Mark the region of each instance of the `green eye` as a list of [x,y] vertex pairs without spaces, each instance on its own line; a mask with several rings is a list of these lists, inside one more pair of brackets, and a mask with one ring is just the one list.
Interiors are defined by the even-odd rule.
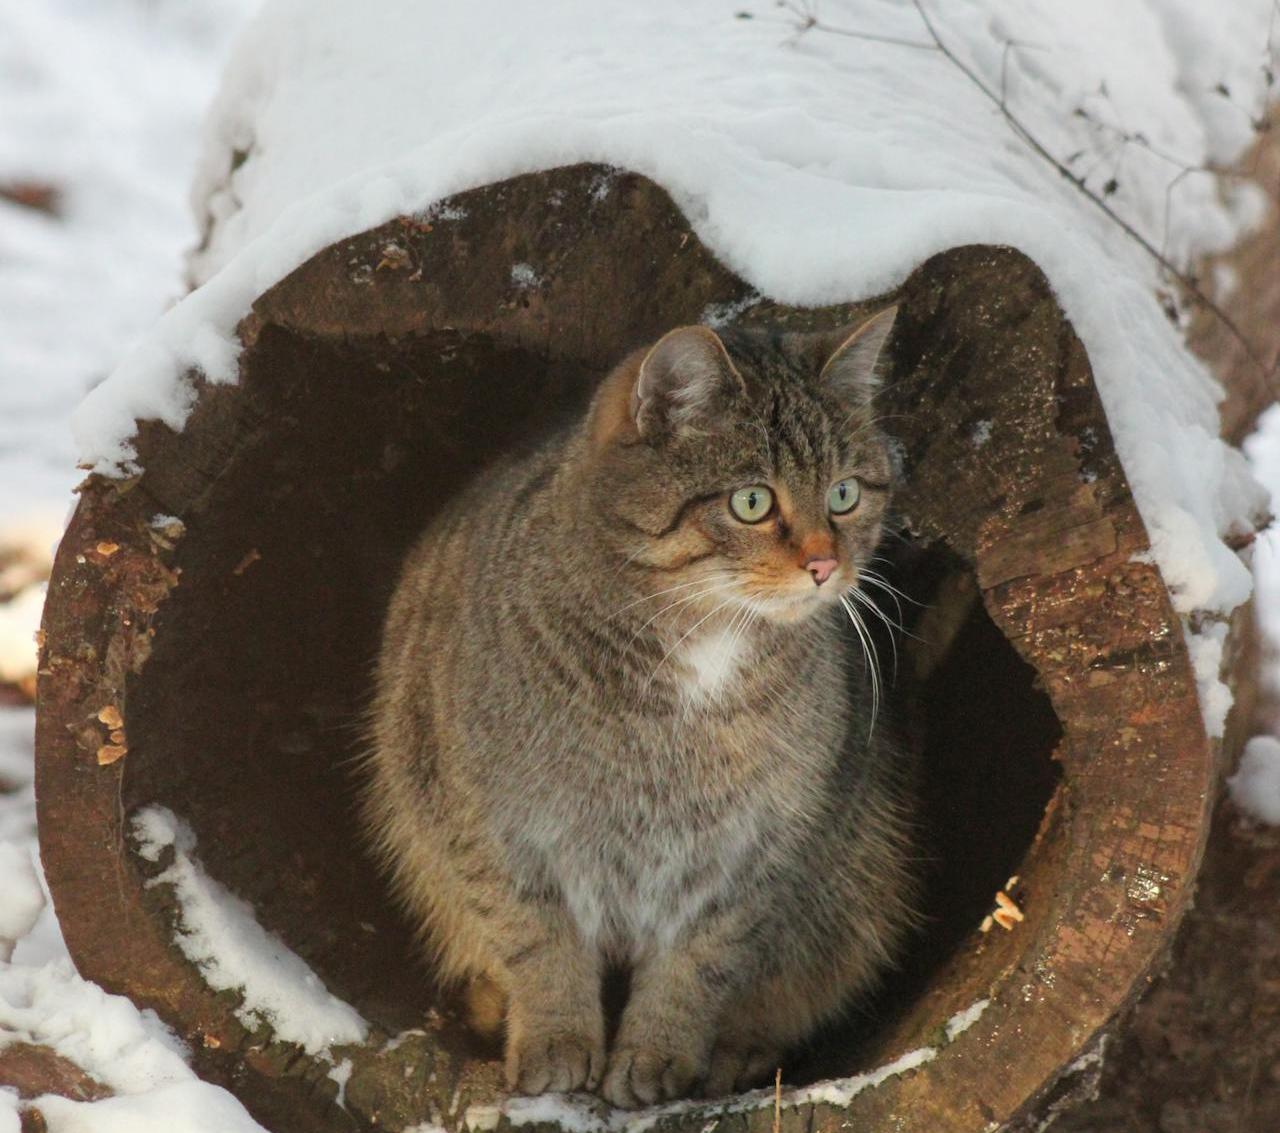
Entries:
[[729,501],[730,508],[735,517],[745,523],[752,524],[760,522],[772,512],[774,497],[772,491],[761,484],[737,490],[731,494]]
[[860,496],[860,484],[855,478],[838,481],[829,491],[827,500],[829,509],[833,514],[844,514],[850,512],[857,506]]

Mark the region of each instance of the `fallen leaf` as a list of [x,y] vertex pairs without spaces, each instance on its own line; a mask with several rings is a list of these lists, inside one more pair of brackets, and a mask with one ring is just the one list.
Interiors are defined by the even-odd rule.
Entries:
[[100,766],[107,766],[117,761],[127,753],[127,748],[120,744],[104,744],[97,750],[97,761]]

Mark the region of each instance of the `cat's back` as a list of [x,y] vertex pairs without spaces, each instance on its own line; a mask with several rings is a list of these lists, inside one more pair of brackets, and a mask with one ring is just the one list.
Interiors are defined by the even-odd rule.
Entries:
[[496,647],[495,579],[510,577],[519,568],[518,559],[533,552],[530,545],[539,526],[538,504],[561,462],[564,437],[556,435],[534,450],[506,457],[482,469],[435,514],[407,554],[387,610],[375,673],[372,713],[373,767],[410,769],[417,780],[429,775],[441,742],[443,724],[457,715],[459,687],[469,685],[479,657]]

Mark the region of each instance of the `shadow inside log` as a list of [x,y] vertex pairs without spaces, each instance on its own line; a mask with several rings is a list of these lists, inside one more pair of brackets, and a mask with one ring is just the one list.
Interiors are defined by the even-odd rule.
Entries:
[[820,1034],[791,1069],[791,1078],[804,1083],[855,1073],[882,1058],[881,1031],[927,997],[942,968],[985,922],[990,932],[994,893],[1010,886],[1037,834],[1062,777],[1054,756],[1063,732],[1047,695],[1038,686],[1035,670],[1018,655],[984,610],[971,569],[957,556],[940,546],[927,547],[900,537],[889,541],[882,553],[890,562],[885,571],[903,593],[895,600],[882,593],[872,594],[887,620],[899,622],[895,643],[884,623],[874,627],[880,656],[898,659],[891,702],[905,743],[918,756],[919,852],[923,860],[922,921],[896,966],[865,1002],[854,1004],[848,1018]]
[[[123,785],[124,807],[166,804],[192,824],[208,872],[251,904],[258,919],[309,963],[329,988],[388,1035],[418,1026],[433,1008],[445,1014],[440,1040],[458,1060],[493,1058],[497,1052],[470,1036],[435,988],[413,937],[364,851],[355,816],[365,706],[382,615],[404,550],[440,505],[477,468],[580,408],[599,373],[473,336],[439,333],[392,340],[322,343],[267,325],[255,344],[255,363],[238,392],[205,389],[197,413],[240,415],[232,434],[246,439],[215,476],[203,477],[180,442],[157,430],[151,435],[148,491],[159,507],[216,520],[191,520],[174,560],[183,580],[160,610],[153,654],[129,690],[131,750]],[[1028,668],[986,615],[969,566],[941,545],[907,541],[888,543],[893,582],[909,596],[901,611],[910,637],[900,641],[900,686],[917,704],[906,712],[924,754],[923,788],[928,920],[901,972],[865,1010],[793,1069],[797,1081],[861,1070],[873,1026],[927,995],[930,974],[971,934],[1035,836],[1058,777],[1050,756],[1059,737],[1057,721]]]

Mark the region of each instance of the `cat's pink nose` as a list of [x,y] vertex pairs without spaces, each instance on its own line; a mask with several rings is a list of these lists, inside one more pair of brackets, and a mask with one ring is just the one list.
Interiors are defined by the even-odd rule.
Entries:
[[838,564],[834,558],[811,558],[805,563],[805,567],[814,579],[815,585],[821,586],[831,575],[835,570]]

